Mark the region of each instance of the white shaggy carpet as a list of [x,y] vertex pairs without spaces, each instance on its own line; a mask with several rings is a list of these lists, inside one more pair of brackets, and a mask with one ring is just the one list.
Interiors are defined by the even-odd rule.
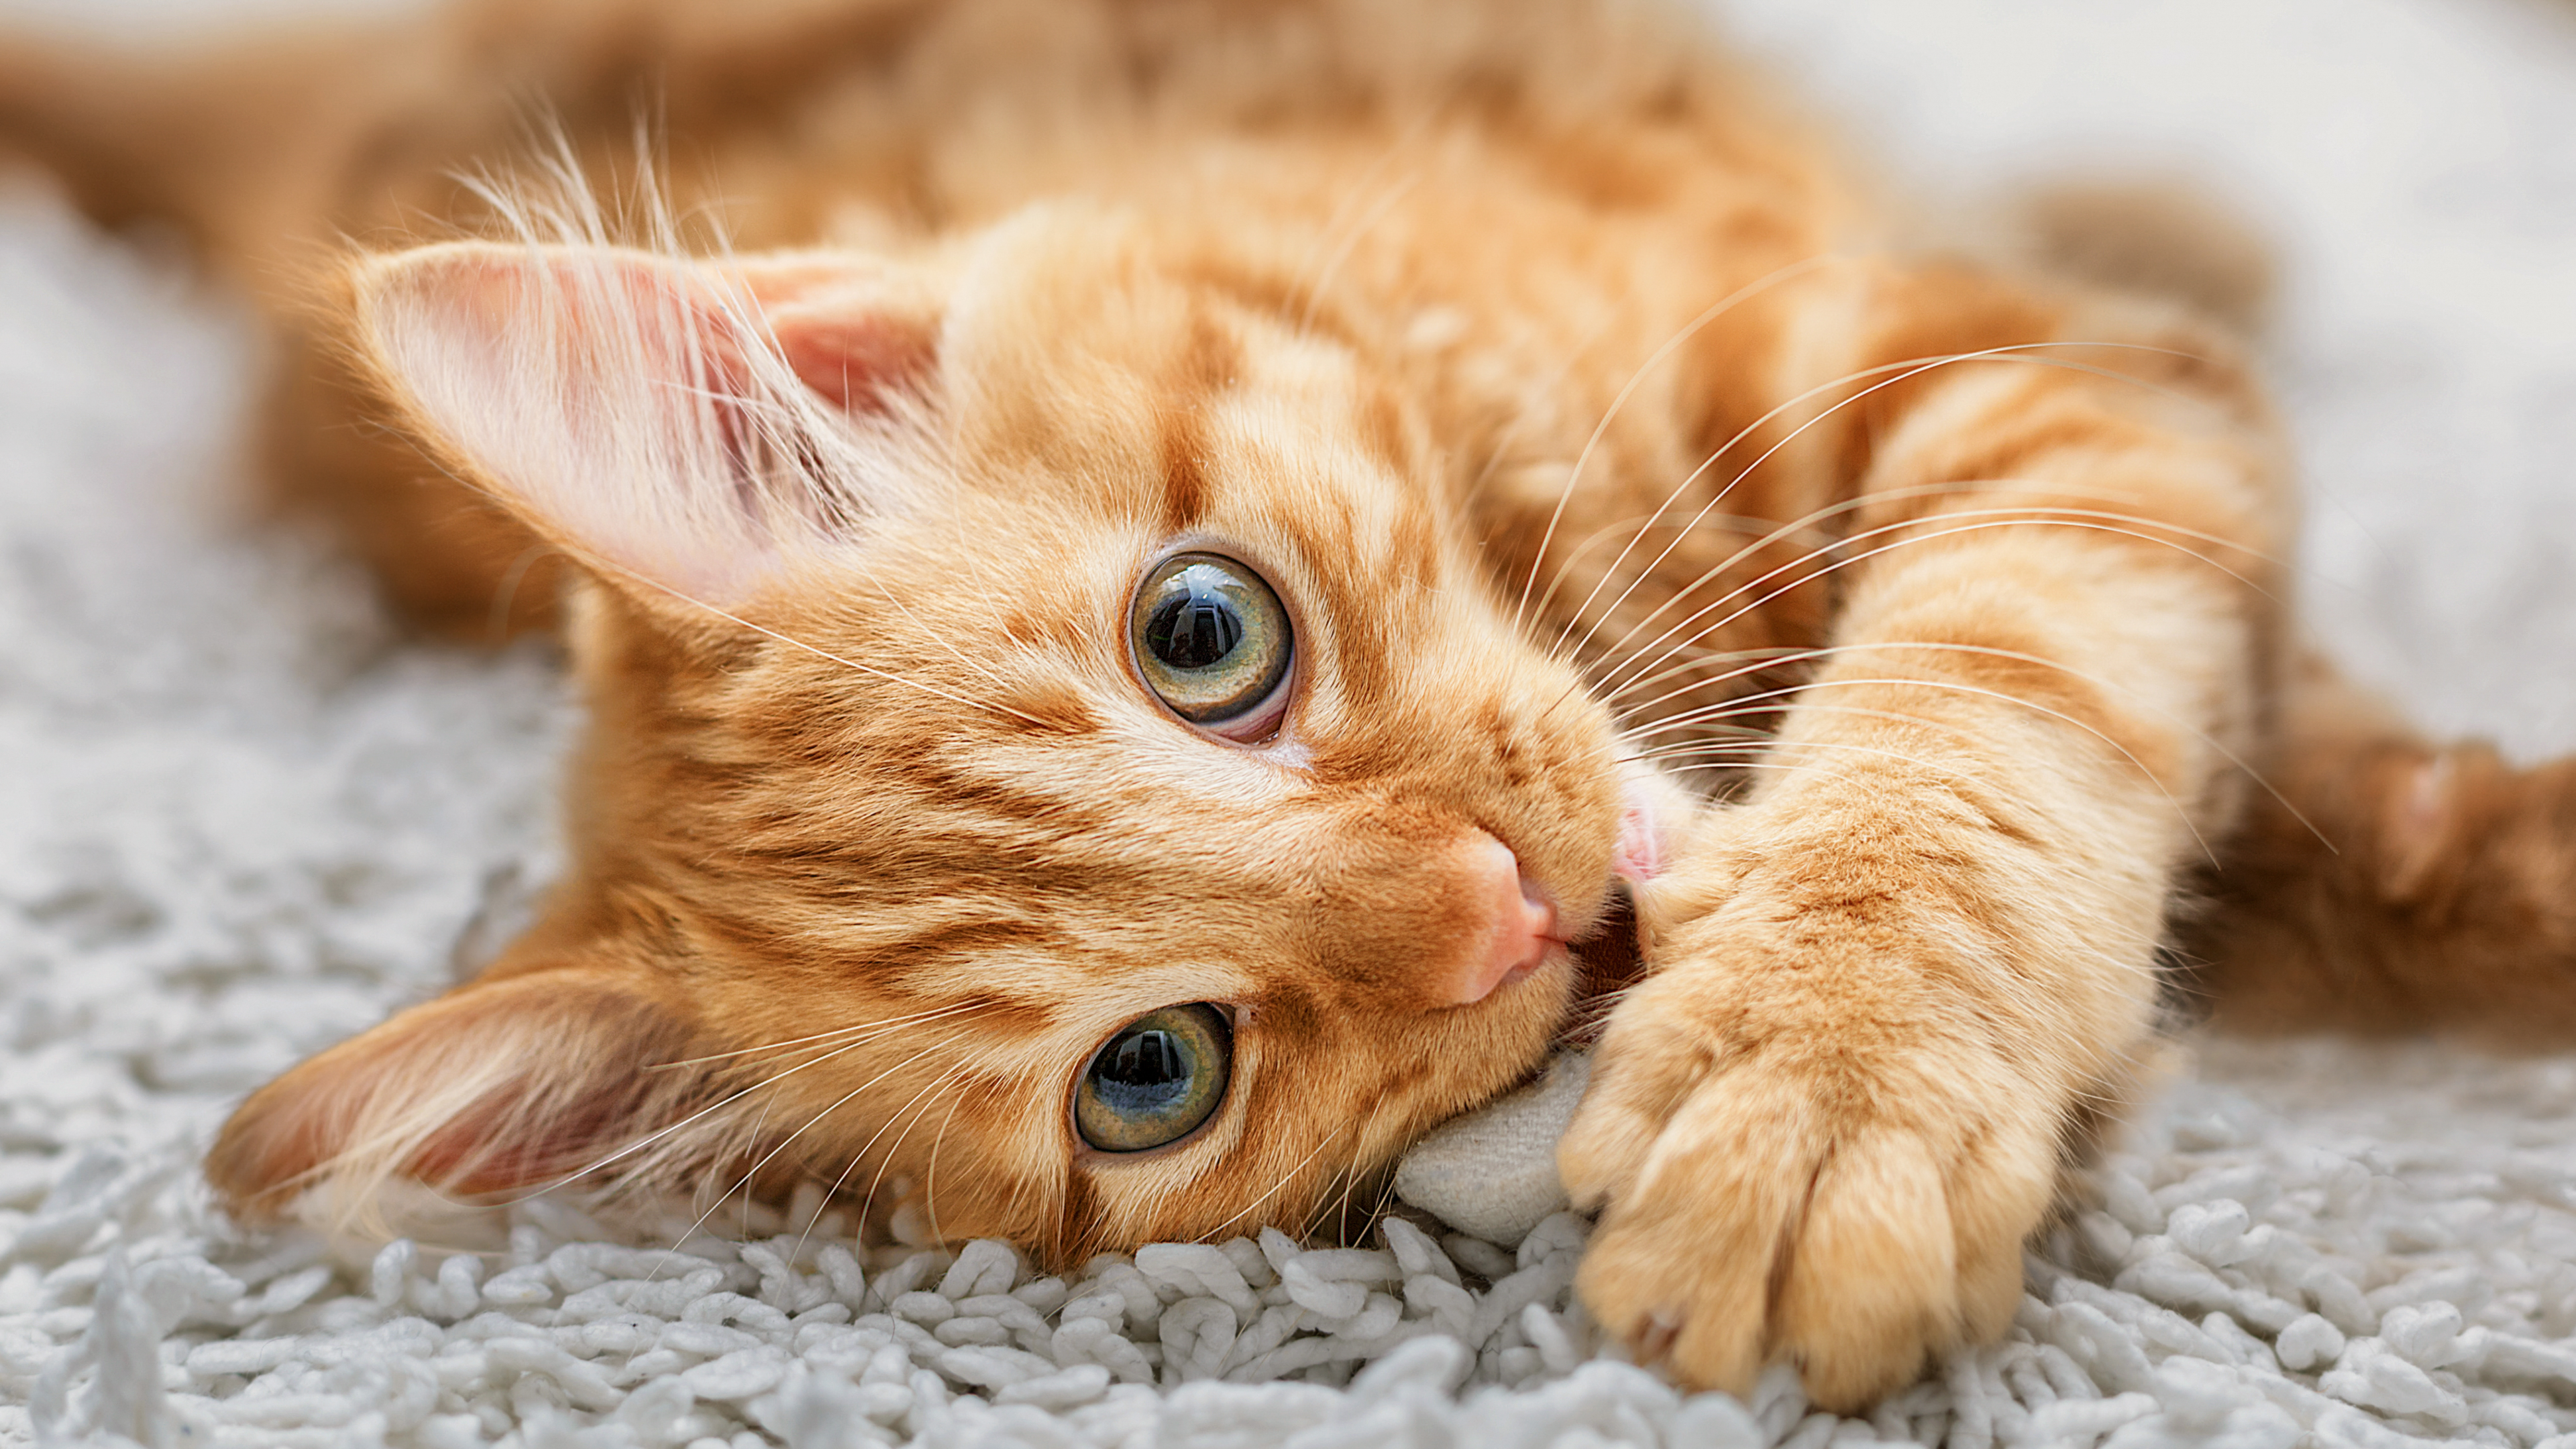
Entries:
[[[1859,1421],[1814,1414],[1780,1377],[1751,1400],[1684,1399],[1596,1349],[1565,1288],[1583,1227],[1558,1217],[1515,1246],[1435,1240],[1397,1225],[1369,1251],[1301,1252],[1283,1240],[1158,1249],[1036,1282],[1005,1248],[865,1257],[755,1221],[671,1251],[619,1242],[560,1204],[519,1209],[506,1254],[438,1260],[402,1244],[344,1266],[297,1234],[242,1236],[208,1212],[193,1157],[234,1097],[295,1059],[443,986],[553,867],[548,786],[569,713],[540,651],[489,659],[395,645],[345,567],[293,540],[236,528],[218,510],[245,385],[241,335],[161,262],[88,231],[38,189],[0,190],[0,1442],[288,1445],[1456,1445],[2067,1444],[2390,1445],[2424,1439],[2576,1445],[2576,1057],[2507,1064],[2432,1048],[2211,1046],[2110,1171],[2108,1204],[2035,1259],[2015,1333]],[[2335,648],[2439,725],[2494,733],[2527,757],[2576,744],[2576,8],[2558,0],[2170,0],[2117,8],[2026,0],[1744,0],[1740,20],[1929,185],[1982,184],[2080,156],[2183,166],[2215,177],[2278,231],[2289,268],[2280,369],[2317,485],[2311,604]],[[4,0],[0,12],[159,29],[181,0]],[[312,9],[317,0],[200,0],[192,12]]]

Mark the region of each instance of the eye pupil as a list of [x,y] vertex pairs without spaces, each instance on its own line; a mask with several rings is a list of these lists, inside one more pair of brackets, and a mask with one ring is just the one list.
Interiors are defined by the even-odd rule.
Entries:
[[1147,646],[1157,659],[1176,669],[1190,670],[1205,669],[1225,659],[1239,646],[1245,631],[1241,617],[1222,599],[1197,587],[1197,581],[1189,579],[1190,593],[1166,601],[1154,614],[1147,627]]
[[1157,1030],[1138,1033],[1118,1043],[1115,1059],[1106,1075],[1112,1082],[1129,1087],[1156,1087],[1186,1081],[1188,1070],[1182,1059],[1180,1049],[1167,1032]]

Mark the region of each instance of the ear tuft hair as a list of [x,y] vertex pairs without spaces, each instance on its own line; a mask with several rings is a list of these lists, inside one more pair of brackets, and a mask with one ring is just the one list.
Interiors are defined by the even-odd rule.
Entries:
[[[924,319],[886,312],[791,305],[789,326],[773,328],[767,311],[781,285],[755,268],[677,260],[616,246],[452,243],[365,259],[353,273],[355,340],[364,363],[417,429],[531,527],[600,570],[721,608],[740,601],[791,554],[843,544],[919,475],[920,392],[931,366],[932,330]],[[811,276],[825,269],[809,262],[780,270],[783,276]]]
[[374,1216],[384,1186],[405,1177],[461,1198],[540,1189],[596,1168],[703,1106],[706,1080],[685,1071],[654,1072],[642,1068],[687,1058],[694,1031],[679,1013],[597,973],[565,967],[474,983],[411,1010],[298,1066],[252,1095],[232,1116],[207,1159],[206,1176],[232,1211],[251,1220],[277,1220],[310,1191],[335,1228],[386,1235]]

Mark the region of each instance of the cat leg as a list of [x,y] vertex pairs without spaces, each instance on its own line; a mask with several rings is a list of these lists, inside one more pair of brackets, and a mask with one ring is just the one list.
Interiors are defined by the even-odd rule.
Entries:
[[2194,983],[2221,1029],[2261,1033],[2324,1029],[2383,1035],[2436,1031],[2504,1046],[2554,1046],[2576,1041],[2576,757],[2518,769],[2481,743],[2432,743],[2318,659],[2308,659],[2285,690],[2281,742],[2263,767],[2270,790],[2252,797],[2246,824],[2204,887],[2209,903],[2181,932]]
[[2022,1244],[2051,1208],[2067,1161],[2154,1051],[2160,941],[2174,877],[2224,833],[2242,782],[2227,762],[2250,746],[2273,617],[2263,556],[2288,527],[2267,425],[2220,343],[2114,308],[2045,305],[1971,276],[1889,273],[1859,281],[1857,366],[1939,350],[1946,318],[1964,355],[2025,335],[2119,342],[2071,366],[1950,367],[1816,453],[1851,469],[1867,509],[1841,546],[1847,592],[1830,640],[1742,804],[1713,807],[1685,829],[1666,872],[1638,893],[1651,974],[1615,1010],[1559,1165],[1577,1202],[1604,1210],[1579,1285],[1599,1321],[1690,1384],[1744,1390],[1767,1362],[1797,1362],[1817,1403],[1848,1410],[1905,1384],[1939,1351],[1999,1334],[2020,1299]]

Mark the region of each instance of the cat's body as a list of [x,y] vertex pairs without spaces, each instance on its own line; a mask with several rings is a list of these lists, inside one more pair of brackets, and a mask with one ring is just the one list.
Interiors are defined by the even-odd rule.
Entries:
[[[291,327],[278,465],[426,617],[543,613],[538,538],[578,562],[568,634],[595,716],[573,783],[575,866],[539,926],[474,982],[292,1072],[245,1104],[208,1165],[236,1205],[271,1213],[309,1189],[353,1208],[393,1176],[475,1193],[521,1189],[610,1160],[659,1185],[818,1182],[902,1197],[940,1234],[1010,1236],[1051,1255],[1312,1221],[1419,1132],[1524,1076],[1581,1005],[1573,943],[1635,931],[1647,975],[1610,1013],[1594,1087],[1561,1159],[1577,1198],[1606,1209],[1581,1284],[1601,1321],[1697,1383],[1740,1387],[1764,1361],[1795,1358],[1821,1401],[1854,1404],[2010,1318],[2023,1242],[2156,1054],[2161,948],[2182,931],[2226,1011],[2255,1024],[2480,1025],[2549,1037],[2576,1023],[2576,780],[2421,747],[2298,659],[2282,604],[2295,507],[2278,439],[2227,329],[2179,305],[1924,255],[1837,160],[1667,14],[1624,6],[1303,0],[856,0],[735,10],[602,4],[484,13],[207,67],[138,93],[129,62],[46,63],[0,89],[0,116],[108,215],[174,211],[286,318],[302,303],[294,258],[442,220],[546,235],[367,256],[322,327]],[[529,91],[548,101],[601,193],[635,187],[635,106],[657,89],[674,208],[715,218],[735,253],[692,263],[604,246],[570,198],[552,221],[457,188],[446,168],[511,155]],[[1134,1021],[1227,1068],[1201,1120],[1148,1147],[1086,1072]],[[1233,576],[1229,627],[1294,644],[1236,714],[1190,703],[1218,662],[1181,668],[1153,590]],[[433,479],[408,444],[342,426],[341,352],[381,407],[501,509]],[[168,145],[179,113],[214,117],[195,156]],[[261,109],[283,73],[303,78],[302,110]]]

